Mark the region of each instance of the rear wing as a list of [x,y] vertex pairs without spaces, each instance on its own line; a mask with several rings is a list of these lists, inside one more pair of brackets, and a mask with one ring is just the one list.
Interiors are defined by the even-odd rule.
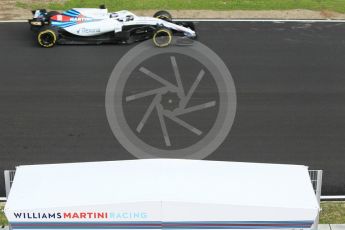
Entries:
[[34,30],[36,30],[41,27],[49,24],[49,19],[47,17],[47,10],[45,9],[39,9],[31,11],[33,16],[33,18],[28,20],[29,24],[31,25],[31,29]]

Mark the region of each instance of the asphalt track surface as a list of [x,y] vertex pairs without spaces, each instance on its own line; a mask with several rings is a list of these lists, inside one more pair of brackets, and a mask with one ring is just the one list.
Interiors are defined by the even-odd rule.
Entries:
[[[199,34],[199,40],[210,48],[222,58],[230,70],[234,80],[237,92],[237,111],[232,130],[222,145],[206,159],[213,160],[303,164],[309,165],[311,169],[324,169],[323,195],[345,194],[345,31],[345,23],[308,23],[288,22],[284,23],[262,22],[201,22],[197,25]],[[52,49],[44,49],[37,47],[26,23],[0,23],[0,170],[13,169],[16,165],[46,163],[134,159],[115,139],[108,124],[105,111],[105,89],[111,72],[118,61],[132,46],[115,45],[97,46],[58,46]],[[4,195],[3,177],[0,176],[0,196]]]

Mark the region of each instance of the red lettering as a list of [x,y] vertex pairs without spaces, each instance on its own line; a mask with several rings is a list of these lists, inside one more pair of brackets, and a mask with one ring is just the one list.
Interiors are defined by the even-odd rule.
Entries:
[[104,213],[97,213],[97,218],[104,218]]

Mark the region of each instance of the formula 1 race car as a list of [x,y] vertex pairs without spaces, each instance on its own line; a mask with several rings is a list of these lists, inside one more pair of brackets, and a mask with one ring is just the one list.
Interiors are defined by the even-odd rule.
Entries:
[[159,47],[165,47],[172,43],[173,36],[176,36],[182,40],[191,40],[196,38],[196,34],[194,24],[190,22],[174,22],[169,12],[165,11],[159,11],[152,17],[140,17],[126,10],[109,13],[105,6],[100,6],[100,8],[74,8],[61,13],[54,11],[48,12],[44,9],[33,11],[33,19],[28,20],[33,31],[37,32],[37,41],[40,46],[47,48],[52,47],[56,44],[93,44],[116,43],[129,43],[146,40],[152,38],[155,45]]

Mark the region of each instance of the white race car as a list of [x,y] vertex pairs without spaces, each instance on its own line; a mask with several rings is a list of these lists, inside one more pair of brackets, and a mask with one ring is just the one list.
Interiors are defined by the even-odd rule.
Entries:
[[109,12],[103,5],[99,8],[74,8],[61,13],[54,11],[48,12],[44,9],[33,11],[33,19],[28,20],[32,30],[37,32],[37,41],[40,46],[47,48],[52,47],[56,44],[92,44],[115,43],[130,43],[144,40],[152,38],[155,45],[159,47],[168,46],[173,40],[173,36],[179,36],[183,44],[185,40],[196,39],[196,34],[194,24],[190,22],[180,22],[173,21],[169,12],[165,11],[159,11],[152,17],[144,17],[138,16],[126,10],[114,12]]

